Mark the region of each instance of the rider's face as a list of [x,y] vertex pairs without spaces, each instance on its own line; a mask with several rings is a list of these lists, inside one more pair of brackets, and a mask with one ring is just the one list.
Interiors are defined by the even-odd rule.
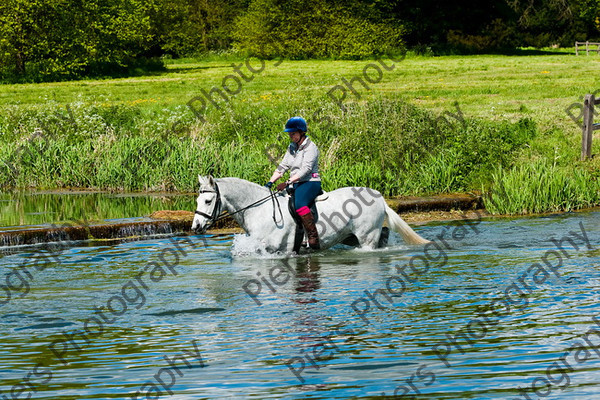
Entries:
[[295,131],[297,132],[289,132],[289,137],[292,142],[298,144],[300,141],[302,137],[302,135],[300,131]]

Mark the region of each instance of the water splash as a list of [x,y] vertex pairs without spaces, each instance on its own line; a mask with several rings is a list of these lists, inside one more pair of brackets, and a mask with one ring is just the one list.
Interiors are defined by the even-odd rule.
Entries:
[[275,258],[288,257],[291,255],[280,252],[274,253],[269,253],[266,248],[266,244],[262,241],[258,239],[245,234],[236,234],[233,238],[231,253],[233,257],[253,257],[269,259],[270,258]]
[[385,247],[375,249],[367,248],[352,247],[341,244],[336,245],[323,251],[314,252],[304,249],[300,249],[300,254],[279,252],[273,253],[269,253],[264,242],[256,238],[251,237],[245,234],[234,234],[231,252],[232,257],[252,257],[264,259],[273,259],[295,257],[300,257],[310,255],[315,256],[330,251],[353,251],[362,253],[381,252],[391,252],[404,251],[410,248],[404,241],[401,235],[394,232],[390,232],[388,243]]

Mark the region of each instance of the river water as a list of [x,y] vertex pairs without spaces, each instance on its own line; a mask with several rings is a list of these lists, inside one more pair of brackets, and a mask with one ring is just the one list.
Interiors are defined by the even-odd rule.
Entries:
[[394,234],[387,250],[361,251],[342,247],[316,254],[292,258],[256,254],[256,244],[241,236],[186,236],[120,243],[97,242],[66,247],[27,247],[2,257],[0,286],[0,386],[4,398],[61,399],[116,399],[135,398],[206,399],[237,398],[265,399],[388,398],[408,398],[418,392],[428,399],[600,398],[600,355],[592,346],[600,343],[600,335],[584,335],[598,324],[592,318],[600,315],[600,241],[599,212],[589,212],[540,217],[429,224],[415,228],[422,236],[436,241],[427,248],[403,245]]
[[153,195],[145,193],[120,193],[56,191],[46,192],[0,192],[0,227],[36,225],[80,221],[101,221],[112,219],[136,218],[147,215],[158,210],[191,210],[194,206],[195,195],[157,193]]

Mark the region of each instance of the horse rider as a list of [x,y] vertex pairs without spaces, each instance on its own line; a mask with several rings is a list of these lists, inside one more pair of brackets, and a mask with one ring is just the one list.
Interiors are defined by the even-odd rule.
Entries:
[[321,181],[318,169],[319,150],[307,135],[307,122],[301,117],[292,117],[286,122],[284,131],[288,133],[291,141],[283,160],[276,169],[265,187],[269,188],[289,170],[291,175],[286,182],[278,184],[276,188],[280,191],[291,185],[295,193],[295,209],[301,220],[308,239],[308,243],[311,249],[320,249],[320,243],[314,217],[309,206],[321,192]]

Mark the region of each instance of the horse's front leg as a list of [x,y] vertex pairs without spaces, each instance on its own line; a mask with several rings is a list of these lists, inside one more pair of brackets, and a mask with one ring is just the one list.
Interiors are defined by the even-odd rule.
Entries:
[[294,232],[290,232],[284,229],[277,229],[269,234],[264,238],[265,248],[269,253],[274,253],[278,252],[285,253],[292,253],[294,245]]

